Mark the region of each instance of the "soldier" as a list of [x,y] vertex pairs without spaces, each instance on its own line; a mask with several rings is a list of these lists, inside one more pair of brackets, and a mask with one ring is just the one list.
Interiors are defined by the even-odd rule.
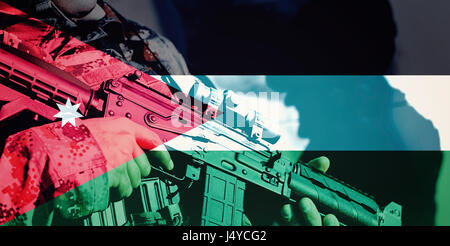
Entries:
[[[1,159],[0,212],[0,224],[19,216],[9,223],[31,225],[52,223],[53,214],[61,215],[66,218],[78,219],[107,207],[110,189],[118,191],[121,197],[128,197],[150,171],[150,163],[143,151],[162,145],[161,140],[153,132],[126,119],[94,119],[78,121],[75,128],[68,124],[62,127],[59,122],[31,128],[12,135],[6,141]],[[1,2],[0,8],[2,33],[15,48],[21,49],[61,69],[69,72],[91,87],[95,89],[112,74],[121,72],[122,64],[127,64],[148,74],[159,75],[188,73],[187,67],[183,58],[170,41],[160,36],[148,28],[139,25],[126,19],[103,1],[89,0],[32,0],[28,1],[5,1],[29,14],[33,19]],[[322,225],[322,220],[311,199],[304,198],[299,203],[307,225]],[[171,170],[174,165],[168,153],[163,151],[156,154],[155,158],[166,170]],[[318,158],[310,164],[324,172],[328,169],[329,161],[325,158]],[[324,225],[339,225],[336,217],[330,215],[325,217]],[[282,213],[287,220],[292,221],[292,207],[284,207]]]

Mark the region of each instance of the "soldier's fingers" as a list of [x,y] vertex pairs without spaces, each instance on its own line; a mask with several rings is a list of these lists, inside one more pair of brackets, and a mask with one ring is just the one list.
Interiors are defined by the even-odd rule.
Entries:
[[117,188],[119,184],[119,180],[120,181],[117,176],[117,170],[116,172],[114,168],[113,170],[108,171],[107,176],[108,174],[109,186],[111,188]]
[[158,135],[147,128],[138,124],[133,122],[129,122],[130,127],[131,127],[135,134],[136,142],[141,148],[146,150],[150,150],[147,155],[150,159],[150,163],[155,163],[163,167],[168,170],[173,170],[174,165],[167,150],[160,139]]
[[128,175],[132,188],[137,188],[141,182],[141,173],[137,164],[134,159],[129,161],[128,161],[126,165],[127,165],[127,171]]
[[310,198],[302,198],[299,202],[299,207],[301,216],[305,219],[304,220],[305,225],[314,226],[321,226],[322,224],[322,220],[320,215],[316,207]]
[[157,134],[145,127],[131,121],[129,121],[128,125],[134,133],[136,140],[137,144],[142,148],[144,149],[151,150],[163,144],[163,143]]
[[280,215],[282,223],[283,222],[288,223],[292,221],[294,214],[293,208],[291,204],[284,204],[281,208]]
[[323,218],[323,222],[324,226],[338,226],[340,225],[338,219],[333,214],[329,214],[327,215]]
[[136,144],[134,149],[133,152],[133,156],[136,163],[140,171],[142,177],[145,177],[149,175],[151,170],[151,166],[147,156],[141,148]]
[[330,161],[327,157],[323,156],[312,160],[308,163],[309,166],[319,171],[324,173],[328,170],[330,165]]
[[152,150],[147,152],[147,156],[152,164],[156,163],[157,164],[163,167],[167,170],[171,170],[174,168],[174,164],[167,149],[162,145],[157,148],[157,150]]
[[120,182],[118,188],[119,193],[121,197],[129,197],[131,194],[133,189],[129,178],[128,175],[122,175],[120,178]]

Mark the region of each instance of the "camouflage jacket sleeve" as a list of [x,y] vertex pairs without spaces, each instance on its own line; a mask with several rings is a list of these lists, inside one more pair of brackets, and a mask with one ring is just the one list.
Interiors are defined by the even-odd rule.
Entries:
[[[32,225],[38,223],[49,223],[52,214],[56,210],[66,218],[79,218],[106,208],[109,196],[109,186],[106,171],[106,161],[99,146],[85,125],[74,127],[68,123],[62,128],[60,122],[33,128],[23,131],[9,137],[6,142],[0,162],[0,224],[8,223],[14,225]],[[41,210],[49,211],[43,217]],[[38,213],[40,218],[36,219]]]

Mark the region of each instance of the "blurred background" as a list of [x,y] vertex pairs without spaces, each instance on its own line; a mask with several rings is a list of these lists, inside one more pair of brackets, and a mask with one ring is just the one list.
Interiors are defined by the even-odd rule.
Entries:
[[[446,0],[432,0],[428,1],[414,0],[405,1],[399,0],[336,1],[316,0],[314,4],[307,0],[228,0],[218,1],[196,0],[107,0],[127,17],[151,28],[169,38],[184,55],[193,74],[362,74],[417,75],[450,75],[450,32],[448,31],[450,2]],[[450,127],[449,112],[450,101],[446,98],[450,82],[448,77],[399,77],[386,78],[390,84],[404,93],[409,103],[424,117],[431,120],[440,133],[441,146],[450,151],[450,139],[448,131]],[[444,152],[443,162],[437,179],[435,199],[436,203],[435,225],[450,225],[450,153]]]

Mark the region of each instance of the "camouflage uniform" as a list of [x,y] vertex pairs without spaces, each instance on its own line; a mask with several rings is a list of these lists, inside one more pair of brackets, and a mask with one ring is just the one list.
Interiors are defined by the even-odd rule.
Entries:
[[[106,161],[97,143],[86,126],[82,124],[74,127],[67,123],[64,127],[58,122],[22,131],[10,137],[6,141],[0,164],[0,225],[11,220],[12,224],[25,224],[48,223],[55,208],[65,217],[78,218],[107,207],[109,189],[106,171]],[[43,60],[73,75],[94,89],[98,88],[102,82],[112,78],[123,76],[135,68],[152,75],[173,74],[187,74],[188,70],[184,60],[173,44],[150,29],[125,20],[107,5],[100,2],[107,16],[96,22],[76,23],[54,11],[50,1],[41,1],[33,18],[20,11],[0,2],[0,39],[5,44],[26,52]],[[38,213],[42,215],[40,222],[36,219]],[[160,88],[167,91],[169,88]]]

